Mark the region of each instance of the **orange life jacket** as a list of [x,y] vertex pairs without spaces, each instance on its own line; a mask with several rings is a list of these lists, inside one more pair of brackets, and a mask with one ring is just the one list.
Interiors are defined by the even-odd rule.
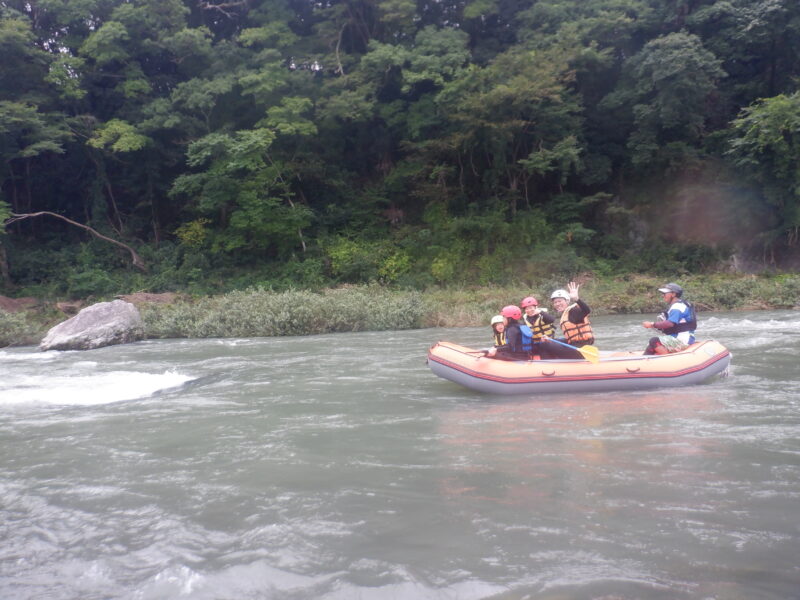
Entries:
[[561,316],[560,325],[563,334],[568,344],[575,345],[578,343],[592,343],[594,339],[591,324],[588,315],[584,317],[582,322],[577,324],[569,321],[569,311],[577,304],[570,304],[563,312]]

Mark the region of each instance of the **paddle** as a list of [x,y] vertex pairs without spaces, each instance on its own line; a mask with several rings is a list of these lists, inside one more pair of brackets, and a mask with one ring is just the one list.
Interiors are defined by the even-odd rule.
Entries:
[[470,351],[466,351],[465,354],[475,355],[486,356],[488,352],[488,350],[484,349],[485,350]]
[[577,351],[587,360],[593,363],[599,362],[599,350],[595,346],[587,345],[579,348],[552,338],[543,338],[548,341],[556,343],[566,347],[571,348]]

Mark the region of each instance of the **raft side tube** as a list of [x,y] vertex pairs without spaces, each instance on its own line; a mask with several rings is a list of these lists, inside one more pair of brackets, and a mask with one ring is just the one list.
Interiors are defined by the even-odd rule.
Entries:
[[428,362],[433,374],[477,391],[502,395],[566,392],[598,392],[614,390],[635,390],[662,387],[674,387],[701,383],[721,373],[726,373],[731,359],[730,351],[716,341],[705,341],[694,344],[682,352],[665,355],[644,356],[640,353],[617,353],[602,357],[597,363],[581,360],[504,361],[476,355],[476,351],[447,342],[439,342],[430,348]]

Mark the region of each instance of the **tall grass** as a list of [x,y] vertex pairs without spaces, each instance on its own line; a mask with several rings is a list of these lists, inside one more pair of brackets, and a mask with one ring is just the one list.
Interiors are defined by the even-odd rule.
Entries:
[[10,313],[0,310],[0,347],[6,347],[12,345],[29,345],[37,343],[41,337],[43,332],[43,328],[31,320],[28,314],[24,312],[16,313]]
[[422,326],[425,310],[421,294],[417,292],[399,292],[376,286],[362,286],[326,290],[322,292],[298,291],[274,292],[263,290],[236,291],[219,296],[203,298],[193,302],[181,302],[170,305],[153,305],[141,307],[147,338],[184,338],[284,336],[374,330],[408,329]]
[[[353,331],[404,329],[422,327],[448,327],[488,325],[490,318],[506,305],[519,303],[523,297],[534,294],[546,308],[553,288],[566,286],[566,282],[546,280],[536,284],[505,287],[441,288],[421,292],[396,290],[379,286],[352,286],[316,292],[298,290],[282,292],[252,289],[168,305],[148,305],[141,307],[148,338],[288,336]],[[777,308],[791,308],[800,303],[800,276],[767,277],[717,276],[693,276],[677,279],[686,291],[686,297],[694,302],[700,311]],[[667,281],[650,276],[633,276],[618,278],[596,278],[588,273],[578,278],[582,284],[580,294],[596,314],[627,313],[657,313],[664,309],[661,294],[656,290]]]

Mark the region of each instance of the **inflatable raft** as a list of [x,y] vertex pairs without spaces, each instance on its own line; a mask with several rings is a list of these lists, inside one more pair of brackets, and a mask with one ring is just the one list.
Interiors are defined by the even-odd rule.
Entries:
[[576,360],[507,361],[484,357],[482,351],[443,341],[435,344],[429,349],[427,363],[435,375],[477,391],[495,394],[534,394],[568,392],[601,392],[613,390],[630,390],[691,385],[703,382],[716,375],[726,373],[731,359],[731,353],[717,341],[697,342],[683,351],[665,355],[644,356],[641,352],[601,353],[598,361]]

